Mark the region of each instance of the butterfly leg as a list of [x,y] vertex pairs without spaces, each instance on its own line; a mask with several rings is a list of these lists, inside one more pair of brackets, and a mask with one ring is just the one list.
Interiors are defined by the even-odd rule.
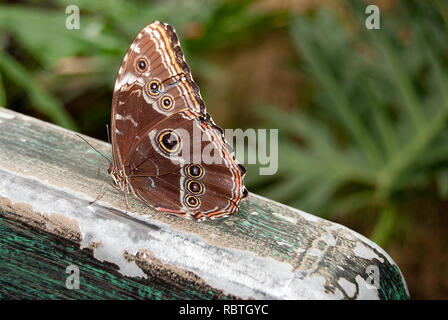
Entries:
[[103,183],[101,189],[100,193],[98,195],[94,201],[89,202],[89,205],[91,205],[98,201],[103,197],[104,193],[104,188],[107,181],[107,178],[106,178]]
[[[120,189],[116,186],[110,182],[107,181],[108,177],[106,177],[103,182],[100,193],[98,195],[95,200],[94,200],[90,202],[89,201],[89,205],[91,205],[98,201],[103,197],[105,192],[104,187],[105,189],[106,182],[110,185],[115,189],[120,191]],[[97,178],[99,179],[100,174],[100,170],[98,167]]]
[[126,211],[126,215],[127,213],[128,208],[129,210],[129,205],[127,195],[127,193],[123,194],[125,195]]

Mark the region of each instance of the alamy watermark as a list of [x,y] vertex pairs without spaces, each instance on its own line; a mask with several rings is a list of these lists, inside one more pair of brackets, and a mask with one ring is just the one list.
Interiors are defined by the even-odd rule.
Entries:
[[80,271],[78,266],[76,265],[68,265],[66,269],[65,273],[70,275],[66,278],[66,280],[65,284],[67,289],[79,289],[80,287]]
[[378,6],[374,5],[369,5],[368,7],[367,5],[365,12],[368,16],[365,21],[365,27],[369,30],[376,29],[380,29],[380,10]]
[[366,285],[368,289],[377,289],[377,291],[380,287],[380,274],[379,267],[375,265],[369,265],[366,269],[365,273],[369,276],[366,278]]
[[65,25],[68,30],[80,29],[80,14],[79,7],[75,5],[70,5],[66,7],[66,14],[68,15],[65,22]]
[[[193,163],[213,164],[220,165],[231,160],[227,158],[231,150],[229,146],[221,144],[216,130],[205,130],[198,126],[193,126],[192,132],[183,128],[178,128],[173,130],[165,129],[158,132],[153,131],[149,135],[152,144],[157,146],[174,164],[179,164],[183,165]],[[278,129],[254,129],[250,128],[243,131],[242,129],[225,129],[223,133],[225,140],[230,144],[234,144],[234,151],[236,159],[242,164],[259,164],[259,175],[274,175],[278,169]]]
[[[235,154],[238,161],[244,164],[257,164],[257,159],[261,169],[259,171],[260,175],[274,175],[278,169],[278,129],[269,129],[269,142],[268,144],[267,129],[247,129],[244,131],[241,129],[225,129],[225,138],[230,143],[235,142]],[[247,162],[245,155],[245,140],[247,140],[248,149],[247,156]],[[268,151],[268,145],[269,147],[269,154]]]

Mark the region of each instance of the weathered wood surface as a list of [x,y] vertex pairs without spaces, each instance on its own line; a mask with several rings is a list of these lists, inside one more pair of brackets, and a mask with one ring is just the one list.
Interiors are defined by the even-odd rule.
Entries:
[[[223,299],[227,298],[288,299],[408,299],[409,295],[405,281],[395,263],[383,250],[366,238],[342,226],[252,194],[242,202],[240,211],[230,218],[199,223],[156,212],[135,198],[129,197],[130,208],[127,213],[123,195],[108,185],[101,201],[89,207],[89,203],[99,193],[106,174],[107,162],[70,131],[5,109],[0,108],[0,298],[82,298]],[[80,268],[80,289],[66,289],[66,267],[74,264]],[[87,137],[85,138],[105,154],[110,154],[110,146],[106,143]],[[378,267],[379,283],[373,286],[367,272],[371,265]]]

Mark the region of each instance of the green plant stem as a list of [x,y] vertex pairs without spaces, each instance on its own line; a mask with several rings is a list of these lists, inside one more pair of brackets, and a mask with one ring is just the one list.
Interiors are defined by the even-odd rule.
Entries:
[[390,69],[390,74],[403,98],[404,102],[414,126],[418,131],[424,126],[426,119],[420,104],[419,100],[410,80],[410,77],[392,48],[383,37],[373,37],[384,57]]
[[388,204],[383,209],[380,214],[379,219],[376,224],[371,237],[372,241],[373,241],[382,247],[384,247],[389,241],[393,232],[397,214],[395,206],[392,204]]

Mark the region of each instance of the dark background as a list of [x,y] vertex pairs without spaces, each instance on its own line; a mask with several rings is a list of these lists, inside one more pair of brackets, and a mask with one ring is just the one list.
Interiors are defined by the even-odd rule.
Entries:
[[[259,176],[257,165],[248,165],[247,187],[251,191],[345,225],[367,236],[385,248],[403,271],[413,299],[448,299],[448,218],[446,212],[448,208],[448,1],[385,0],[379,1],[305,0],[215,1],[186,0],[166,1],[73,1],[56,0],[52,1],[0,1],[0,105],[16,110],[107,141],[105,125],[109,122],[112,91],[116,74],[124,54],[137,33],[154,19],[169,23],[176,28],[186,57],[209,111],[222,128],[279,128],[279,170],[274,176]],[[365,28],[366,8],[371,3],[380,8],[381,23],[379,31]],[[67,5],[77,5],[80,10],[80,30],[67,30],[65,26]]]

